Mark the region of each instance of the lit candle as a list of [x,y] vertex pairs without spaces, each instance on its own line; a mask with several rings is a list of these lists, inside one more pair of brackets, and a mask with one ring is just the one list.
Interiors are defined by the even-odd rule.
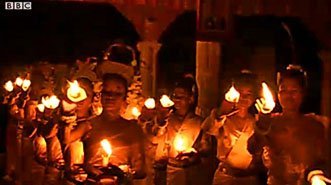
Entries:
[[166,108],[170,107],[174,105],[174,102],[166,95],[162,95],[161,99],[160,100],[162,106]]
[[148,98],[144,103],[145,107],[148,109],[154,109],[155,107],[155,102],[154,98]]
[[137,107],[133,107],[131,110],[131,112],[135,119],[137,119],[141,114],[141,113]]
[[311,180],[311,184],[314,185],[326,185],[326,184],[320,176],[316,175],[312,177]]
[[22,87],[23,91],[27,91],[29,88],[31,84],[31,81],[26,79],[24,79],[22,85]]
[[174,147],[177,152],[181,153],[187,150],[188,148],[187,143],[185,139],[182,135],[178,134],[177,134],[174,140]]
[[52,95],[51,97],[47,96],[46,97],[42,97],[42,103],[46,108],[50,109],[54,109],[58,107],[60,102],[60,100],[56,97],[58,96]]
[[38,103],[37,108],[40,112],[44,112],[45,108],[44,104],[39,104]]
[[20,87],[21,87],[23,83],[23,79],[21,77],[17,77],[15,81],[15,85],[16,85]]
[[76,80],[73,82],[68,81],[69,87],[67,91],[67,96],[70,101],[71,99],[71,101],[76,103],[86,99],[87,97],[86,91],[82,88],[79,85],[77,80]]
[[233,85],[225,95],[225,99],[229,102],[236,103],[238,102],[240,97],[240,94],[234,87]]
[[270,90],[265,82],[262,83],[263,93],[263,99],[265,102],[264,101],[264,106],[262,110],[261,111],[266,114],[271,112],[274,109],[275,105],[274,99],[272,94]]
[[110,144],[108,140],[107,139],[103,139],[100,143],[104,151],[105,155],[102,155],[102,165],[103,167],[107,167],[109,163],[109,159],[112,153],[112,149]]
[[7,81],[4,86],[5,90],[9,92],[12,92],[14,88],[13,82],[11,81]]

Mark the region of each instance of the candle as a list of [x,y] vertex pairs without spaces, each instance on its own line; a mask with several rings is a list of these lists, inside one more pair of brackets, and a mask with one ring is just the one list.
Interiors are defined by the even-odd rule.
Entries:
[[22,87],[23,91],[27,91],[29,88],[31,84],[31,81],[26,79],[24,79],[22,85]]
[[135,119],[137,119],[141,114],[141,113],[137,107],[133,107],[131,110],[131,112]]
[[144,103],[145,107],[148,109],[154,109],[155,107],[155,102],[154,98],[148,98]]
[[37,107],[37,108],[40,112],[44,112],[45,108],[46,107],[42,104],[38,104]]
[[311,180],[311,184],[314,185],[326,185],[326,184],[320,176],[316,175],[312,177]]
[[108,140],[107,139],[103,139],[100,143],[103,149],[105,154],[103,155],[102,156],[102,165],[103,167],[107,167],[109,163],[109,159],[111,154],[112,154],[112,149],[110,144]]
[[174,105],[174,102],[166,95],[162,95],[161,99],[160,100],[162,106],[166,108],[170,107]]
[[70,101],[71,99],[71,101],[76,103],[86,99],[87,97],[86,91],[82,88],[79,85],[77,80],[76,80],[73,82],[68,81],[69,87],[67,91],[67,96]]
[[233,85],[225,95],[225,99],[229,102],[236,103],[239,101],[240,94],[234,87]]
[[7,81],[4,86],[5,90],[9,92],[12,92],[14,88],[13,83],[12,81]]
[[263,100],[265,101],[263,109],[261,111],[264,113],[269,113],[274,109],[275,105],[274,99],[272,94],[270,90],[265,82],[262,83],[263,93]]
[[174,140],[174,147],[177,152],[181,153],[187,150],[188,148],[187,143],[185,139],[182,135],[178,134],[177,134]]
[[15,81],[15,85],[16,85],[20,87],[21,87],[23,83],[23,79],[21,77],[17,77]]
[[60,100],[56,97],[58,96],[53,95],[52,96],[48,97],[50,96],[42,97],[42,103],[46,108],[50,109],[54,109],[58,107],[60,102]]

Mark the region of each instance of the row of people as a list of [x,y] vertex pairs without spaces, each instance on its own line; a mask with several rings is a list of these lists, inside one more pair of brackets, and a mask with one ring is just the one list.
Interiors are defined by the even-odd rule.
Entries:
[[[68,96],[64,96],[60,110],[47,107],[41,112],[38,108],[38,103],[32,101],[26,106],[25,127],[33,127],[37,132],[31,138],[34,144],[35,158],[36,163],[31,169],[38,172],[43,178],[35,179],[32,184],[98,184],[102,183],[114,184],[118,183],[135,184],[199,185],[210,184],[218,185],[243,184],[264,184],[267,175],[267,183],[272,185],[285,184],[293,185],[309,183],[316,177],[322,177],[325,172],[326,157],[325,128],[318,116],[301,114],[300,108],[307,86],[305,72],[295,68],[290,68],[279,74],[278,85],[278,98],[282,108],[282,113],[275,115],[266,110],[266,102],[262,99],[255,102],[259,95],[259,84],[256,77],[250,73],[244,72],[234,79],[234,87],[240,93],[240,98],[236,101],[231,101],[224,99],[219,107],[212,110],[210,115],[204,120],[194,113],[197,100],[197,90],[193,79],[187,78],[178,81],[175,85],[172,96],[173,106],[165,106],[157,100],[155,108],[143,107],[138,120],[127,120],[121,117],[121,113],[125,104],[128,87],[128,82],[124,77],[118,74],[110,73],[104,75],[101,96],[102,111],[101,115],[93,108],[94,99],[93,84],[91,80],[83,76],[76,78],[81,89],[86,93],[86,97],[76,102],[71,101]],[[110,149],[104,149],[104,141],[109,145]],[[254,113],[254,104],[258,112]],[[64,176],[60,175],[64,170]]]

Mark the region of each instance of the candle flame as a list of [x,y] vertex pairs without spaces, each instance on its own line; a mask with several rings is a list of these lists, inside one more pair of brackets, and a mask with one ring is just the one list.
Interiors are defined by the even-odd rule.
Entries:
[[234,87],[233,85],[225,95],[225,99],[230,102],[237,103],[239,100],[240,94]]
[[12,81],[7,81],[4,86],[5,90],[9,92],[12,92],[14,88],[13,83]]
[[37,108],[40,112],[44,112],[45,108],[44,104],[39,104],[38,103]]
[[15,85],[20,86],[22,86],[23,82],[23,79],[21,77],[17,77],[15,81]]
[[132,115],[136,118],[138,118],[141,114],[141,113],[137,107],[133,107],[131,111]]
[[312,185],[326,185],[325,181],[320,177],[320,176],[316,175],[312,177],[311,182]]
[[170,107],[174,105],[174,102],[166,95],[162,95],[161,99],[160,100],[162,106],[166,108]]
[[269,113],[274,109],[275,105],[274,99],[272,94],[269,88],[265,82],[262,83],[263,93],[263,97],[265,101],[265,106],[263,108],[264,113]]
[[103,139],[100,143],[104,151],[105,151],[108,156],[110,156],[112,153],[112,149],[110,144],[108,140],[107,139]]
[[27,91],[29,88],[31,84],[31,81],[27,79],[24,79],[22,85],[22,87],[23,91]]
[[145,102],[144,104],[147,109],[154,109],[155,107],[155,102],[154,98],[148,98]]
[[187,143],[185,139],[182,135],[178,134],[177,134],[174,140],[174,147],[176,151],[181,152],[182,152],[188,149]]
[[70,101],[71,99],[71,101],[76,103],[86,99],[87,97],[86,91],[82,88],[79,85],[78,81],[77,80],[73,80],[75,81],[73,82],[68,81],[69,87],[67,91],[67,96]]
[[60,100],[56,97],[58,96],[52,95],[51,97],[47,96],[46,97],[42,97],[42,103],[46,108],[50,109],[54,109],[58,107],[60,102]]

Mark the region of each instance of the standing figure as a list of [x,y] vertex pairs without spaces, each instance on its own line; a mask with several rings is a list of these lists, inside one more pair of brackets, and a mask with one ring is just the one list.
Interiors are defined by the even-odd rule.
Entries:
[[[194,113],[196,100],[196,90],[194,80],[190,78],[185,78],[176,83],[172,98],[174,107],[174,112],[169,112],[168,106],[172,104],[168,103],[167,102],[165,97],[160,99],[162,108],[157,109],[155,122],[152,126],[152,132],[157,138],[157,144],[155,154],[155,166],[159,168],[165,165],[166,169],[166,185],[197,185],[206,184],[206,177],[200,169],[201,165],[201,157],[207,154],[209,149],[208,138],[201,130],[202,119]],[[156,185],[162,179],[156,179]]]
[[204,122],[203,126],[207,133],[217,137],[217,157],[219,161],[218,167],[214,175],[213,185],[239,185],[243,184],[248,185],[257,185],[262,184],[259,178],[261,173],[263,173],[263,167],[260,155],[260,153],[250,154],[247,149],[248,138],[254,133],[255,116],[250,110],[257,96],[258,88],[255,75],[248,71],[244,70],[234,79],[234,83],[230,90],[226,93],[225,98],[222,103],[220,108],[212,110],[211,114]]
[[[128,172],[132,177],[132,179],[141,179],[145,177],[145,159],[143,141],[144,143],[144,136],[141,129],[136,122],[126,120],[120,116],[120,112],[123,105],[124,105],[128,87],[127,80],[120,75],[116,74],[105,74],[103,77],[103,88],[101,98],[103,107],[103,111],[101,115],[95,119],[91,120],[92,128],[88,133],[86,139],[84,139],[85,167],[89,177],[89,183],[94,185],[101,182],[95,182],[95,179],[103,175],[107,175],[102,169],[102,167],[107,167],[111,166],[115,169],[120,168],[125,172]],[[125,184],[133,184],[131,180],[127,180]],[[105,143],[108,149],[103,148]]]
[[325,137],[323,124],[314,116],[301,114],[300,108],[306,92],[307,83],[306,74],[300,67],[290,65],[285,71],[279,73],[277,81],[278,83],[278,98],[282,109],[282,113],[275,115],[270,115],[270,107],[268,102],[263,100],[257,101],[256,106],[261,113],[258,121],[256,125],[256,130],[255,134],[251,139],[251,146],[249,147],[251,152],[259,151],[263,151],[263,161],[268,170],[268,185],[301,185],[308,184],[316,170],[323,170],[323,165],[325,165],[326,153]]

